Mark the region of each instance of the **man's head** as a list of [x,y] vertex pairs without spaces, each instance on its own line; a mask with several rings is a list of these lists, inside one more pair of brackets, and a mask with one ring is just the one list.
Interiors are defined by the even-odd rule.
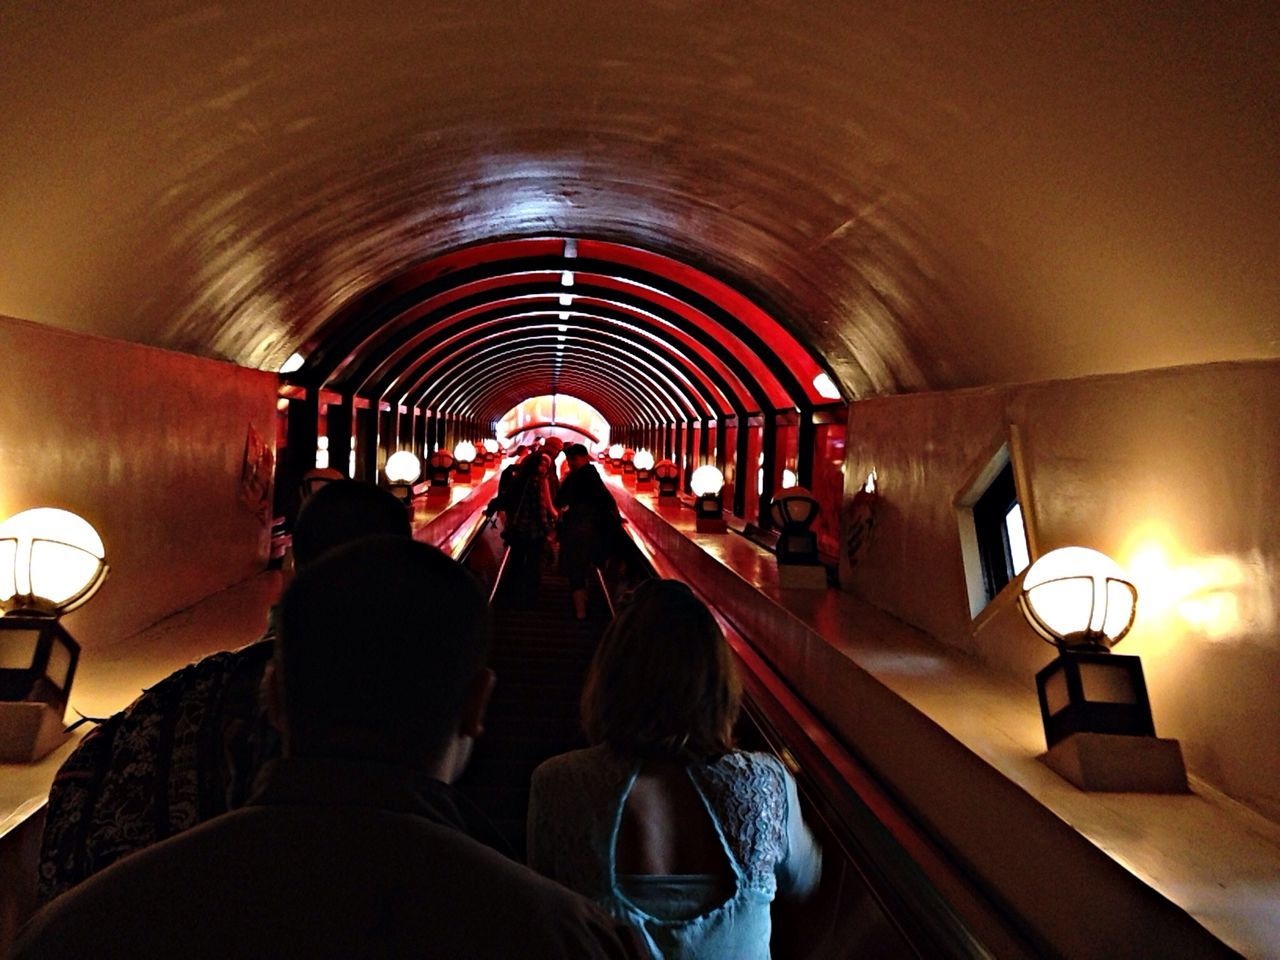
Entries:
[[590,462],[590,455],[585,445],[578,443],[574,443],[567,445],[564,449],[566,459],[569,465],[570,469],[576,469]]
[[564,447],[563,440],[555,436],[551,436],[544,441],[542,450],[554,461]]
[[303,569],[284,595],[281,635],[270,689],[289,755],[377,759],[425,766],[445,780],[462,771],[470,740],[479,734],[493,674],[484,668],[490,640],[488,601],[477,581],[462,566],[435,548],[403,537],[381,537],[362,540],[332,551]]
[[315,492],[303,505],[295,522],[292,540],[295,567],[300,569],[319,558],[326,551],[364,537],[385,535],[409,538],[411,534],[410,519],[403,503],[391,493],[372,484],[344,479],[329,482]]

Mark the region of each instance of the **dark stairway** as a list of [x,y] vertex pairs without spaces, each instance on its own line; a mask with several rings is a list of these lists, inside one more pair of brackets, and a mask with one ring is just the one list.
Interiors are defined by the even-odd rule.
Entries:
[[494,607],[494,639],[491,663],[498,680],[488,711],[484,736],[477,742],[470,764],[456,786],[479,806],[511,844],[511,852],[523,862],[525,854],[525,826],[530,778],[535,767],[547,758],[585,745],[578,720],[578,703],[585,674],[597,642],[608,621],[603,602],[594,597],[589,619],[581,622],[574,620],[567,580],[547,572],[543,578],[536,606],[523,609],[505,604],[500,593]]

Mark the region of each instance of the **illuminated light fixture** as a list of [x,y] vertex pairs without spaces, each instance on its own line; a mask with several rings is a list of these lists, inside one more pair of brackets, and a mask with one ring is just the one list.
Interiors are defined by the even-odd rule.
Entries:
[[299,353],[293,352],[279,368],[279,374],[288,374],[296,371],[302,368],[305,363],[305,358]]
[[1064,547],[1043,555],[1025,571],[1018,603],[1023,614],[1036,634],[1056,647],[1060,654],[1036,675],[1037,692],[1048,751],[1041,759],[1059,774],[1085,790],[1178,793],[1188,790],[1179,742],[1156,737],[1140,659],[1108,652],[1131,629],[1137,609],[1137,591],[1116,562],[1098,551],[1082,547]]
[[501,446],[496,438],[488,438],[483,441],[483,447],[488,454],[495,455],[500,452]]
[[[557,325],[557,332],[562,333],[566,333],[568,328],[564,325]],[[568,320],[568,314],[561,314],[561,319]]]
[[653,470],[655,463],[652,453],[643,448],[635,452],[632,463],[635,470],[636,490],[641,491],[650,491],[654,489]]
[[663,459],[655,464],[653,469],[657,481],[659,501],[675,501],[678,495],[679,467],[675,462],[669,459]]
[[721,495],[724,484],[724,475],[715,465],[707,464],[697,468],[690,477],[691,489],[695,495],[696,529],[699,532],[723,533],[727,531],[727,525],[723,518]]
[[575,282],[575,277],[573,272],[567,270],[562,272],[560,281],[562,286],[567,287],[572,287]]
[[817,538],[811,528],[820,511],[820,504],[806,488],[792,485],[777,495],[770,505],[770,516],[780,532],[776,550],[777,560],[780,565],[791,564],[818,564]]
[[411,484],[417,481],[421,474],[421,461],[412,451],[402,450],[391,455],[385,464],[384,471],[389,482],[397,484]]
[[574,298],[572,294],[559,294],[559,304],[566,307],[571,306]]
[[408,506],[413,502],[413,485],[421,475],[422,470],[421,461],[412,451],[400,450],[390,455],[384,466],[384,472],[391,491]]
[[825,399],[838,400],[842,399],[839,389],[828,374],[824,372],[814,377],[812,384],[816,392]]
[[613,443],[608,450],[608,455],[611,460],[620,461],[623,455],[624,449],[623,445],[619,443]]
[[79,645],[59,623],[60,616],[85,604],[100,588],[109,570],[102,541],[94,527],[78,515],[56,508],[34,508],[12,516],[0,524],[0,678],[0,762],[29,762],[42,757],[66,739],[63,719],[79,656]]
[[316,469],[325,469],[329,468],[330,461],[329,452],[329,438],[326,436],[317,437],[315,464]]
[[290,399],[282,397],[277,400],[276,406],[277,412],[284,412],[288,410]]
[[464,440],[455,445],[453,452],[455,463],[455,471],[454,478],[456,482],[461,484],[470,483],[472,479],[472,464],[475,460],[477,451],[474,444],[469,441]]
[[572,259],[577,257],[578,253],[577,243],[576,239],[566,239],[564,243],[564,257],[567,259]]
[[557,341],[562,342],[566,341],[566,337],[562,334],[561,335],[557,335]]
[[785,489],[799,486],[796,472],[788,468],[784,468],[782,474],[781,487]]

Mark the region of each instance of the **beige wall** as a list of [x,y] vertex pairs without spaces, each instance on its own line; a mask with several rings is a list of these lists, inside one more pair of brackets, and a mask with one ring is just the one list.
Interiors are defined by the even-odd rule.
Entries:
[[849,416],[847,484],[851,492],[874,466],[882,499],[871,539],[842,578],[849,590],[1027,684],[1029,710],[1035,711],[1033,675],[1054,653],[1030,632],[1006,590],[976,622],[970,619],[954,500],[999,445],[1011,437],[1032,544],[1041,552],[1073,543],[1094,547],[1114,557],[1129,571],[1140,591],[1138,621],[1117,652],[1142,655],[1158,734],[1181,739],[1191,773],[1280,821],[1280,536],[1275,492],[1280,489],[1280,362],[1216,364],[1112,376],[885,398],[854,403]]
[[82,515],[96,527],[105,542],[111,573],[97,597],[67,618],[68,629],[86,646],[105,643],[131,633],[263,567],[270,533],[238,500],[240,474],[249,423],[270,445],[274,437],[275,376],[172,352],[56,330],[0,316],[0,518],[33,506],[60,506]]

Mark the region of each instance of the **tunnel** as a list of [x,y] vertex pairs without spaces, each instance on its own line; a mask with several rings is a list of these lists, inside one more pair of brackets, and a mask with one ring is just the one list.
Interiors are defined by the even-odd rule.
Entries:
[[[82,650],[65,722],[109,716],[187,661],[253,641],[283,583],[274,563],[318,456],[341,475],[384,485],[392,453],[431,454],[585,425],[507,416],[538,397],[590,406],[609,435],[581,434],[605,463],[612,443],[677,465],[673,511],[611,464],[608,480],[647,563],[700,589],[759,673],[760,737],[806,769],[813,810],[871,812],[843,846],[886,918],[942,917],[915,956],[1280,956],[1280,527],[1275,518],[1280,476],[1280,13],[1268,3],[971,4],[562,3],[175,3],[8,5],[0,25],[0,520],[37,506],[70,509],[101,533],[110,572],[94,599],[62,620]],[[1137,598],[1120,653],[1140,658],[1157,737],[1177,743],[1188,784],[1181,795],[1085,789],[1049,766],[1035,678],[1055,656],[1022,612],[1026,565],[1070,545],[1112,557]],[[49,784],[86,727],[40,760],[0,764],[0,950],[32,909],[29,876]],[[498,481],[497,463],[432,507],[418,489],[414,535],[458,553],[469,547]],[[780,565],[778,498],[798,488],[815,502],[816,583]],[[721,471],[723,533],[696,528],[692,472],[707,464]],[[831,929],[823,957],[866,947],[853,924]]]

